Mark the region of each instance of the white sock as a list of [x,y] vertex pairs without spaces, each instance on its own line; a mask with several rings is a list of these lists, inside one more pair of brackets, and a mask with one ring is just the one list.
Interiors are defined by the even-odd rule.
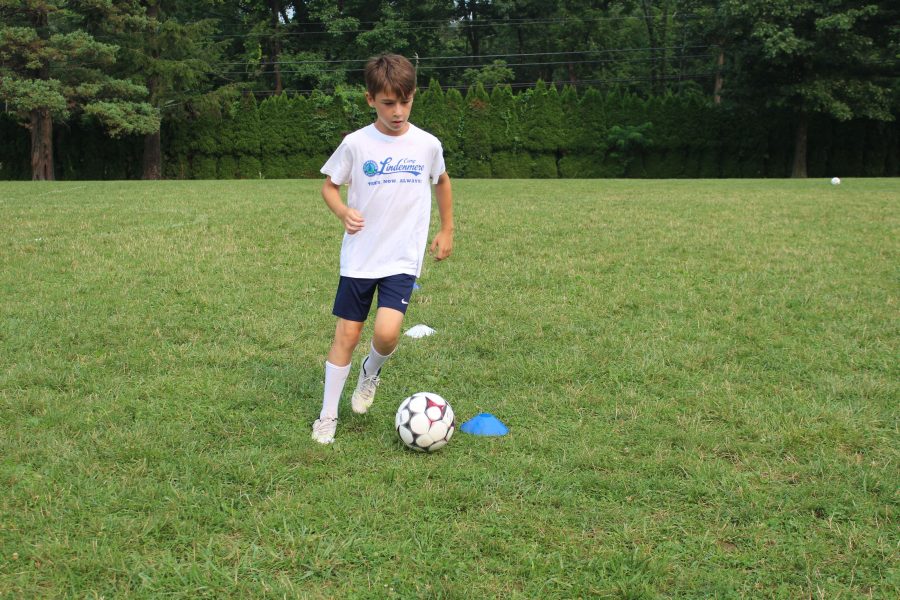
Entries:
[[340,398],[346,381],[351,369],[351,364],[344,366],[336,366],[327,361],[325,363],[325,379],[323,405],[320,414],[320,419],[331,418],[337,418]]
[[393,352],[387,355],[383,355],[377,352],[373,343],[370,347],[370,352],[366,360],[364,360],[362,369],[364,372],[364,376],[370,377],[378,373],[385,362],[393,353]]

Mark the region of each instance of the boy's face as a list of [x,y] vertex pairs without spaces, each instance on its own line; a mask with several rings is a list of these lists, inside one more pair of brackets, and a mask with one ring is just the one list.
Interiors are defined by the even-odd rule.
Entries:
[[375,123],[376,129],[385,135],[398,136],[406,133],[409,127],[408,119],[413,103],[414,94],[406,98],[401,97],[397,92],[384,90],[376,93],[374,97],[368,91],[365,96],[370,107],[375,108],[377,117]]

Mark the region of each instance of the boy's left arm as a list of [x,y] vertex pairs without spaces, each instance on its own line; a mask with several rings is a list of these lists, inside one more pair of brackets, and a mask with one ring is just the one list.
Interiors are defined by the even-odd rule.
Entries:
[[452,251],[454,228],[451,185],[449,176],[445,171],[439,178],[435,186],[435,192],[441,224],[440,229],[434,238],[430,247],[431,254],[439,261],[449,257]]

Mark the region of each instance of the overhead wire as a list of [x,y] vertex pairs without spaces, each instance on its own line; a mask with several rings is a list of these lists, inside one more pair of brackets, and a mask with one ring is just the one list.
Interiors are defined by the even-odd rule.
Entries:
[[[511,17],[479,18],[474,20],[480,23],[505,24],[519,24],[539,21],[570,22],[568,21],[586,22],[632,20],[645,20],[645,16],[631,15],[620,15],[616,16],[570,17]],[[399,19],[393,22],[407,24],[412,23],[419,24],[424,23],[443,24],[452,23],[457,24],[472,20],[462,15],[445,19]],[[279,22],[286,25],[322,25],[323,21],[297,21]],[[678,16],[679,20],[700,18],[697,15],[688,13]],[[361,24],[378,24],[384,21],[356,21]],[[352,19],[355,17],[347,17]]]
[[[718,48],[717,44],[708,45],[668,46],[600,49],[546,52],[508,53],[469,55],[452,55],[429,57],[416,57],[420,62],[425,61],[475,59],[485,59],[519,57],[572,55],[579,54],[608,54],[632,52],[679,50],[706,48]],[[295,61],[261,61],[254,64],[269,66],[299,63],[310,64],[366,63],[370,58],[363,58],[359,59],[323,59]],[[217,64],[222,65],[238,65],[247,64],[247,61],[230,61]]]
[[[448,28],[475,28],[523,26],[573,23],[583,23],[625,21],[632,20],[643,21],[647,19],[643,16],[619,16],[615,17],[600,17],[578,18],[571,17],[551,18],[523,18],[518,20],[509,18],[468,20],[464,19],[451,20],[395,21],[357,21],[358,25],[367,24],[375,26],[382,24],[397,25],[405,31],[427,31]],[[275,35],[284,36],[327,35],[339,35],[351,33],[364,33],[373,31],[375,27],[368,29],[339,29],[332,31],[326,29],[322,31],[276,31]],[[217,39],[262,37],[269,37],[273,35],[272,31],[264,32],[248,32],[232,34],[223,33],[212,36]],[[292,22],[282,23],[282,27],[299,26],[314,26],[327,27],[327,22]],[[408,23],[434,23],[434,25],[409,27]],[[684,15],[679,19],[686,20],[698,18],[694,15]]]
[[[545,82],[549,85],[559,85],[575,87],[629,83],[639,83],[657,81],[687,81],[699,79],[709,79],[716,75],[715,71],[666,76],[659,76],[655,78],[647,77],[592,79],[579,80],[574,82],[566,81],[557,81]],[[318,90],[309,89],[285,88],[280,93],[293,94],[310,94]],[[508,86],[513,89],[535,88],[536,83],[505,83],[498,86]],[[277,90],[267,90],[252,89],[244,91],[252,94],[262,96],[270,96],[278,94]],[[442,89],[468,90],[470,85],[441,85]]]
[[[671,61],[711,58],[710,54],[683,54],[687,51],[716,48],[715,44],[705,45],[640,47],[541,52],[499,53],[475,55],[448,55],[417,58],[417,67],[427,72],[479,68],[492,65],[473,61],[542,57],[585,56],[600,56],[638,52],[672,52]],[[396,25],[406,32],[421,31],[444,28],[503,27],[524,27],[571,23],[591,23],[647,20],[644,16],[632,15],[609,17],[513,18],[430,20],[382,21],[355,21],[359,25],[374,25],[385,24]],[[234,76],[260,76],[259,70],[274,67],[301,67],[323,65],[341,65],[352,66],[367,62],[369,58],[353,59],[322,59],[309,60],[243,61],[230,61],[218,63],[205,72],[209,75],[232,81]],[[658,56],[631,58],[609,58],[513,62],[503,65],[512,69],[531,67],[557,67],[563,65],[597,65],[615,63],[630,63],[660,60]],[[373,28],[330,31],[286,31],[246,32],[238,34],[219,34],[211,37],[218,39],[245,39],[267,37],[330,34],[367,33]],[[309,75],[362,72],[363,68],[318,69]],[[621,78],[600,80],[583,80],[579,85],[610,82],[634,82],[652,79]],[[328,27],[326,22],[284,22],[282,27],[299,26]],[[304,74],[304,69],[280,69],[282,75]],[[219,71],[220,67],[244,65],[249,68],[241,70]],[[428,64],[442,61],[470,61],[465,64]],[[513,87],[530,87],[534,83],[514,83]],[[682,15],[679,20],[694,19],[697,15]],[[169,63],[187,62],[194,59],[165,61]],[[689,78],[693,75],[677,75],[675,79]],[[462,90],[468,85],[451,86]],[[652,80],[666,80],[661,75]],[[296,90],[310,92],[314,90]]]
[[[557,61],[510,63],[503,65],[508,68],[544,66],[576,65],[591,64],[613,64],[643,62],[660,60],[656,57],[642,57],[638,58],[585,60],[569,61]],[[428,66],[428,71],[455,69],[467,69],[485,67],[483,64]],[[332,69],[316,71],[316,74],[345,73],[363,72],[365,69],[354,68],[352,69]],[[681,55],[673,58],[683,59],[706,58],[715,58],[715,54]],[[280,74],[291,74],[304,73],[304,70],[287,70],[281,69]],[[234,75],[247,73],[247,71],[222,71],[221,75]],[[301,66],[303,62],[277,63],[281,65]]]

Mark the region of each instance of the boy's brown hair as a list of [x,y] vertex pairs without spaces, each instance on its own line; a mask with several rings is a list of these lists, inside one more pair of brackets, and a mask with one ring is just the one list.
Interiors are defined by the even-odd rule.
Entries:
[[373,99],[378,92],[393,92],[403,99],[412,98],[416,88],[416,70],[407,58],[397,54],[384,54],[370,59],[365,67],[365,82],[367,91]]

